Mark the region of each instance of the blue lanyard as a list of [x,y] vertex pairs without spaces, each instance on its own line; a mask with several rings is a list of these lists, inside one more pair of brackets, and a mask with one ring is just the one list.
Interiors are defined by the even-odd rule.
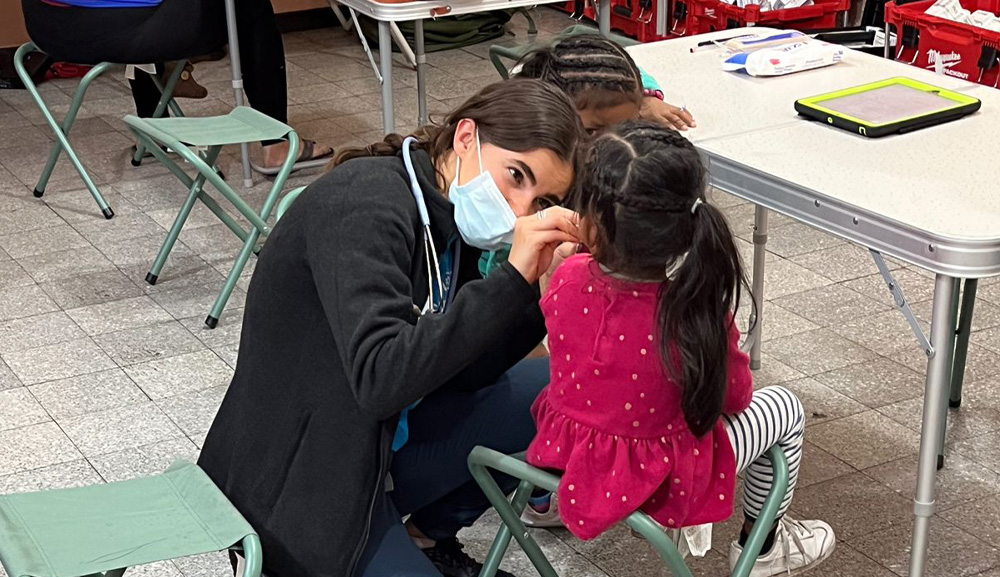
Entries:
[[403,143],[403,160],[411,185],[411,191],[414,197],[423,228],[423,237],[425,249],[426,265],[428,277],[428,300],[420,314],[428,312],[435,313],[443,312],[448,300],[448,292],[445,286],[440,263],[431,233],[429,215],[423,193],[414,170],[410,153],[411,145],[417,141],[414,137],[407,137]]

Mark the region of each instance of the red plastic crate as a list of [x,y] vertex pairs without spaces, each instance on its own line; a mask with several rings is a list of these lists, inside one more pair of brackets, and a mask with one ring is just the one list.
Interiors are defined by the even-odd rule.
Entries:
[[846,14],[850,7],[851,0],[816,0],[814,5],[794,8],[761,12],[759,6],[753,5],[742,8],[716,0],[670,0],[670,12],[664,36],[656,33],[656,2],[651,2],[651,10],[642,10],[640,0],[613,0],[613,9],[611,17],[612,29],[643,42],[657,41],[676,36],[688,36],[720,30],[750,26],[765,26],[806,31],[835,28],[841,15]]
[[[885,7],[886,21],[895,27],[901,39],[896,59],[935,71],[937,59],[941,60],[944,74],[996,87],[1000,81],[1000,64],[996,61],[1000,53],[1000,33],[961,23],[925,14],[926,10],[934,4],[934,0],[924,0],[901,5],[889,1]],[[970,11],[985,10],[1000,15],[1000,0],[961,0],[962,6]],[[908,41],[914,33],[918,34],[916,44]]]

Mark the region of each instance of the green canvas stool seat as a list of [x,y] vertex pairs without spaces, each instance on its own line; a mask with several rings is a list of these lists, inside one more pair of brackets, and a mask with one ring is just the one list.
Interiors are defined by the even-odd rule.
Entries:
[[[509,78],[510,71],[504,62],[504,58],[516,64],[533,49],[533,45],[504,46],[494,45],[489,48],[490,61],[503,79]],[[587,25],[579,24],[568,27],[557,34],[553,41],[575,36],[599,33],[598,29]],[[623,47],[633,46],[639,44],[636,40],[612,33],[608,38]]]
[[260,577],[262,559],[259,539],[251,527],[204,472],[192,463],[179,461],[161,475],[121,482],[77,488],[0,496],[0,561],[10,577],[78,577],[93,576],[120,577],[127,568],[149,563],[238,548],[246,560],[242,577]]
[[[29,42],[19,47],[15,53],[14,64],[17,74],[55,135],[56,141],[52,146],[48,159],[34,190],[34,196],[38,198],[42,197],[60,154],[64,151],[101,210],[105,218],[110,219],[114,214],[73,148],[68,138],[86,93],[93,81],[116,64],[106,62],[97,63],[81,80],[62,123],[55,119],[33,81],[25,66],[25,60],[28,54],[38,50],[35,44]],[[183,71],[185,62],[181,61],[177,63],[164,84],[156,78],[152,78],[162,94],[154,113],[154,117],[161,117],[169,107],[173,115],[178,116],[184,115],[172,95]],[[133,155],[132,164],[138,167],[145,152],[143,145],[138,145]]]
[[[557,577],[555,570],[520,519],[533,490],[538,488],[553,492],[557,491],[561,477],[526,464],[523,454],[510,456],[482,447],[475,447],[468,458],[470,471],[501,518],[502,525],[485,561],[479,577],[494,577],[512,537],[517,541],[541,577]],[[775,445],[767,453],[773,467],[773,485],[765,501],[761,515],[750,534],[741,556],[731,575],[735,577],[747,577],[752,569],[767,535],[774,522],[789,481],[788,464],[781,449]],[[648,541],[658,553],[674,577],[694,577],[671,537],[646,514],[638,510],[626,519],[626,524]],[[520,479],[518,488],[510,499],[501,491],[490,470]]]
[[[214,328],[251,254],[256,250],[259,238],[268,236],[270,230],[267,221],[299,153],[299,138],[292,128],[248,107],[240,106],[226,115],[206,118],[166,118],[148,119],[126,116],[125,123],[138,140],[188,188],[189,193],[145,279],[150,284],[155,284],[170,253],[196,201],[200,201],[218,217],[243,243],[224,285],[205,322],[209,328]],[[222,178],[215,165],[223,146],[286,138],[290,144],[287,158],[276,176],[260,210],[255,212]],[[250,224],[246,229],[202,189],[207,180],[238,212]],[[194,178],[160,148],[169,148],[198,173]]]

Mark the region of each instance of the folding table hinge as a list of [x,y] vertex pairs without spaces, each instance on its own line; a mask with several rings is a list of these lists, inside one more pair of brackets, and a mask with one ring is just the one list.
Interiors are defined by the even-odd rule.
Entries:
[[869,249],[871,254],[880,273],[887,285],[896,306],[903,314],[911,328],[919,344],[929,359],[934,356],[935,351],[920,325],[902,291],[898,283],[892,275],[881,253],[873,249]]

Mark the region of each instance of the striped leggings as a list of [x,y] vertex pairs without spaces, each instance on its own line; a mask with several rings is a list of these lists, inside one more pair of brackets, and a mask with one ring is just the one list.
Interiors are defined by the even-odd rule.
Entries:
[[750,405],[743,413],[721,416],[735,451],[738,472],[745,472],[743,503],[744,515],[751,520],[756,520],[759,516],[772,485],[773,473],[771,464],[766,453],[773,445],[781,446],[789,466],[789,485],[778,513],[779,518],[785,513],[792,499],[801,461],[804,430],[804,409],[798,398],[791,391],[779,386],[771,386],[754,392]]

